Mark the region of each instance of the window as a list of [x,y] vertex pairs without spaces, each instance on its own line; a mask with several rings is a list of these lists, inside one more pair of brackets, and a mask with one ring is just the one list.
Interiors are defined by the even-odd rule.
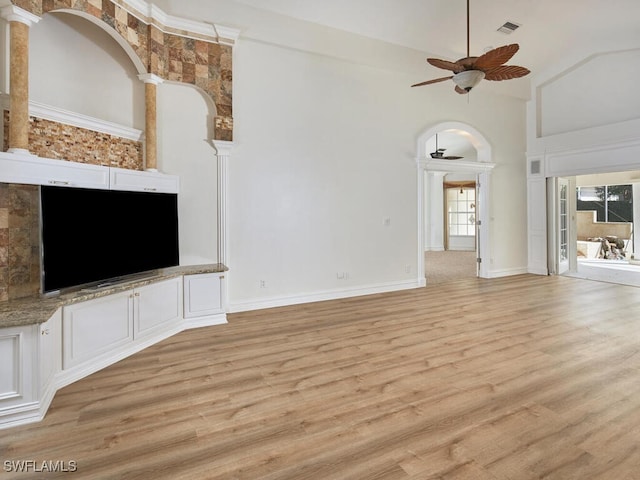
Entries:
[[577,210],[581,211],[588,210],[592,210],[597,212],[597,222],[633,222],[633,192],[632,185],[605,185],[601,186],[577,187]]
[[449,233],[450,236],[475,236],[476,213],[475,204],[476,206],[475,188],[449,188],[446,190],[447,200],[448,221]]

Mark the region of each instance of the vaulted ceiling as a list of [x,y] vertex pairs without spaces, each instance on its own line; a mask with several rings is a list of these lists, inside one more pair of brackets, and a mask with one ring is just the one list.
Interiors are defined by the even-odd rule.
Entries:
[[[471,55],[479,55],[492,48],[518,42],[520,50],[509,63],[528,67],[533,73],[524,79],[508,81],[519,83],[521,92],[528,89],[531,77],[570,58],[578,61],[594,53],[640,48],[640,1],[634,0],[470,0],[470,33]],[[381,40],[424,52],[425,56],[454,60],[466,56],[466,0],[234,0],[239,3],[261,10]],[[445,72],[424,63],[424,75],[415,77],[416,82],[438,77]],[[497,31],[506,21],[521,25],[514,33],[508,35]]]

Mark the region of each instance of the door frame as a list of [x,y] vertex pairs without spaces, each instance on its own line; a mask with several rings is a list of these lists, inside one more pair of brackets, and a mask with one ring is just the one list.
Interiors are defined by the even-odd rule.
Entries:
[[[467,124],[459,122],[445,122],[433,126],[421,134],[418,139],[416,160],[417,170],[417,210],[418,280],[421,286],[426,286],[424,258],[425,246],[425,172],[444,174],[449,173],[477,174],[477,186],[478,192],[476,200],[481,207],[478,213],[478,232],[477,239],[479,247],[477,251],[477,257],[481,260],[478,267],[478,276],[482,278],[491,278],[489,266],[490,262],[490,185],[491,173],[495,165],[492,161],[492,150],[488,141],[479,131]],[[438,133],[445,130],[455,130],[468,137],[477,152],[477,161],[432,159],[427,151],[427,142]]]
[[[547,237],[548,243],[548,270],[550,275],[560,275],[577,271],[577,236],[576,213],[577,208],[576,199],[576,178],[572,177],[551,177],[547,179],[547,209],[548,233]],[[563,216],[561,193],[562,187],[566,188],[566,194],[565,215],[566,229],[564,241],[566,241],[566,258],[562,258],[562,214]]]

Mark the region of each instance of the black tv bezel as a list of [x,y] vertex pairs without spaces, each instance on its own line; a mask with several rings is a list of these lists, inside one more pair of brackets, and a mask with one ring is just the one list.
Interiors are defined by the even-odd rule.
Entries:
[[[130,282],[134,280],[157,276],[163,269],[179,266],[179,225],[178,202],[178,194],[169,192],[152,192],[131,190],[101,189],[52,185],[40,185],[39,194],[39,230],[40,252],[40,289],[41,295],[46,297],[86,290],[95,290]],[[144,270],[138,270],[128,273],[124,273],[113,276],[106,276],[93,280],[81,283],[75,283],[71,285],[45,289],[46,276],[45,267],[44,223],[43,214],[43,199],[42,188],[52,189],[81,190],[95,192],[99,194],[110,195],[110,192],[134,196],[141,195],[149,196],[162,195],[172,196],[175,200],[175,262]]]

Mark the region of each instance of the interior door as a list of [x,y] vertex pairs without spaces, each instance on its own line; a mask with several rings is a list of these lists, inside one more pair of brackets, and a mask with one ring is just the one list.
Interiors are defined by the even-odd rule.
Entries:
[[549,273],[560,275],[577,269],[577,243],[575,219],[576,217],[575,178],[550,178],[547,185],[548,215],[548,260]]
[[570,214],[569,201],[570,189],[569,180],[565,178],[557,178],[557,214],[556,218],[557,224],[557,255],[558,273],[560,275],[569,271],[569,252],[570,230]]

